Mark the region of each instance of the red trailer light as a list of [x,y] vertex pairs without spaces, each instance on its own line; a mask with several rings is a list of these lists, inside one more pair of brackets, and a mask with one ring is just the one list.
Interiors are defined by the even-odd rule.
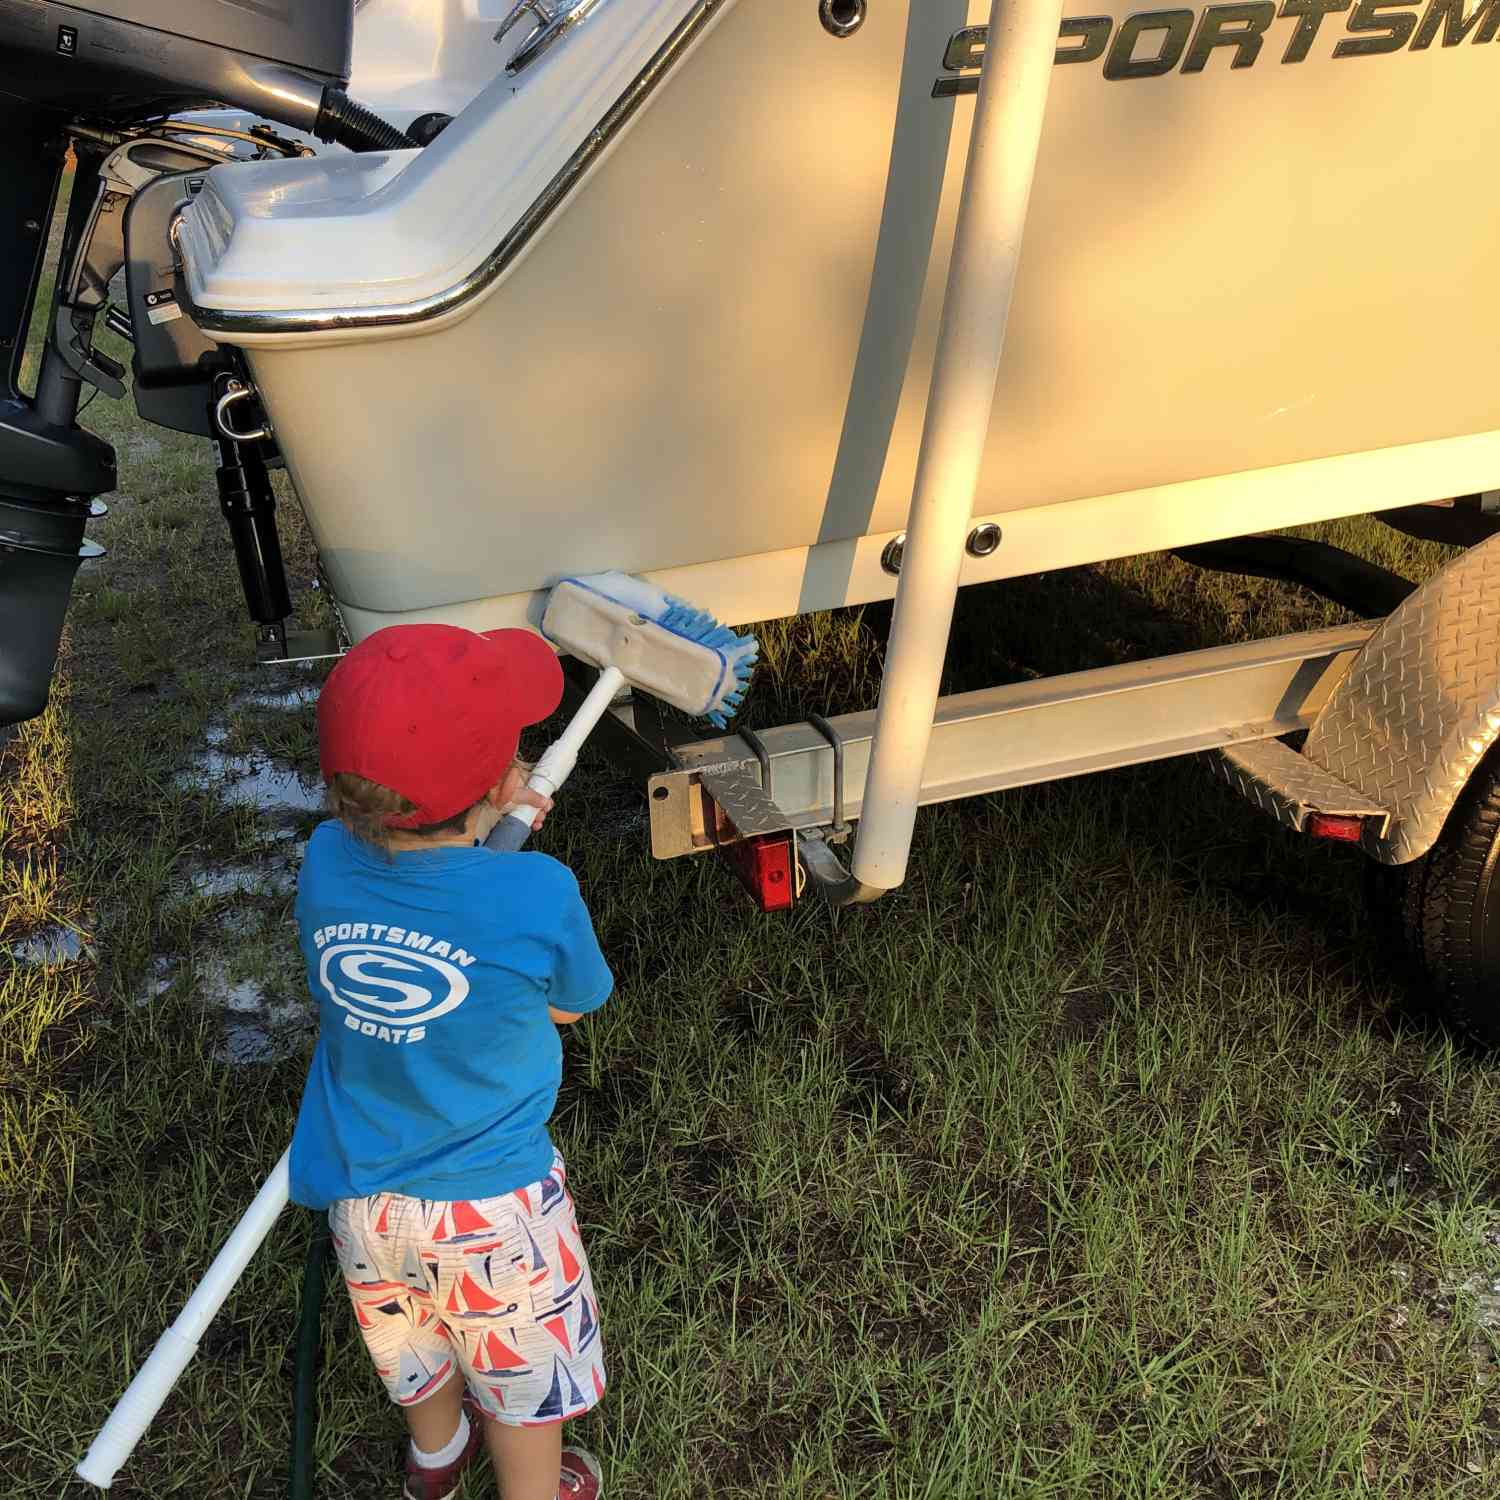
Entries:
[[1305,821],[1304,830],[1311,837],[1341,842],[1356,843],[1361,841],[1365,819],[1359,816],[1318,813],[1310,813]]
[[762,912],[788,911],[793,905],[795,894],[795,859],[791,833],[764,835],[718,846],[718,852],[756,902]]

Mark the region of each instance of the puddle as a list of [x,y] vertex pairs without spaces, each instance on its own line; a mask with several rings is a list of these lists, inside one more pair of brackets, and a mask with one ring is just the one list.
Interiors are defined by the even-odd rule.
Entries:
[[188,791],[213,791],[228,805],[254,808],[270,823],[283,825],[324,809],[324,793],[320,780],[305,779],[296,771],[280,767],[262,757],[231,755],[216,747],[224,742],[225,732],[221,727],[209,730],[209,748],[195,757],[194,764],[176,776],[176,785]]
[[220,868],[204,867],[188,871],[186,885],[194,896],[206,899],[215,899],[229,895],[252,894],[262,889],[262,878],[257,868],[248,866],[228,866]]
[[223,959],[213,958],[199,968],[196,999],[206,1008],[224,1013],[222,1035],[211,1051],[216,1060],[237,1064],[277,1062],[298,1054],[316,1025],[316,1009],[310,998],[302,996],[288,1000],[269,997],[258,981],[232,978]]
[[52,966],[74,961],[80,958],[84,951],[82,940],[74,930],[53,925],[13,945],[10,949],[11,957],[22,964]]
[[[201,944],[191,962],[178,954],[158,954],[129,1000],[135,1007],[150,1007],[173,988],[208,1015],[216,1027],[210,1054],[218,1061],[246,1065],[278,1062],[302,1053],[317,1025],[317,1009],[301,978],[240,977],[262,950],[271,969],[280,969],[275,953],[296,954],[296,933],[254,898],[285,898],[295,890],[305,843],[306,818],[324,811],[323,785],[262,754],[234,754],[225,749],[230,733],[222,721],[205,729],[205,746],[173,780],[181,790],[212,794],[228,806],[255,810],[262,854],[232,861],[189,860],[179,867],[174,885],[179,899],[224,902],[222,909],[188,918]],[[77,935],[60,928],[32,937],[14,951],[24,962],[66,961],[83,951]],[[281,691],[254,691],[235,698],[235,704],[289,710],[305,706],[316,698],[316,684],[305,684]]]
[[[1470,1341],[1476,1379],[1485,1384],[1500,1374],[1500,1353],[1496,1347],[1496,1335],[1500,1333],[1500,1221],[1480,1222],[1473,1226],[1475,1241],[1485,1249],[1486,1268],[1461,1276],[1451,1276],[1414,1282],[1413,1268],[1407,1263],[1393,1263],[1390,1268],[1393,1278],[1422,1305],[1426,1316],[1447,1324],[1460,1308],[1471,1316],[1478,1330]],[[1410,1322],[1411,1306],[1403,1300],[1390,1315],[1390,1326],[1400,1329]]]
[[1472,1304],[1475,1320],[1483,1327],[1489,1330],[1500,1330],[1500,1277],[1492,1278],[1482,1273],[1477,1273],[1459,1281],[1440,1284],[1439,1290],[1441,1294],[1463,1299]]
[[1487,1330],[1500,1330],[1500,1221],[1476,1224],[1474,1232],[1479,1242],[1487,1248],[1488,1269],[1441,1283],[1438,1288],[1439,1295],[1463,1300],[1471,1304],[1476,1321]]
[[[180,789],[196,792],[211,791],[229,806],[254,807],[273,829],[324,809],[324,791],[320,778],[308,777],[263,755],[229,753],[223,748],[229,739],[229,729],[221,720],[209,723],[204,734],[206,746],[173,780]],[[316,685],[309,684],[282,691],[254,691],[234,698],[234,705],[289,709],[303,706],[316,698]],[[200,894],[227,894],[240,887],[225,885],[221,891],[196,891]],[[269,837],[277,838],[285,835],[272,832]]]
[[177,959],[168,955],[159,955],[152,960],[149,972],[138,989],[134,1003],[137,1008],[145,1007],[161,997],[172,986],[177,974]]
[[298,822],[290,822],[264,827],[259,831],[256,841],[259,845],[266,847],[286,846],[298,849],[305,847],[305,840]]
[[264,1014],[229,1017],[225,1022],[221,1040],[212,1050],[216,1060],[241,1065],[279,1062],[300,1054],[315,1024],[301,1013],[282,1017]]
[[315,703],[319,693],[319,685],[310,683],[304,685],[279,691],[269,689],[252,691],[236,697],[233,701],[234,707],[245,707],[269,710],[298,711]]
[[252,864],[218,865],[193,865],[185,871],[186,887],[195,898],[214,899],[237,895],[284,897],[296,889],[299,850],[278,853],[272,858]]
[[231,908],[220,914],[215,923],[216,931],[220,936],[234,940],[242,941],[251,937],[260,931],[262,924],[261,913],[254,909],[241,906]]

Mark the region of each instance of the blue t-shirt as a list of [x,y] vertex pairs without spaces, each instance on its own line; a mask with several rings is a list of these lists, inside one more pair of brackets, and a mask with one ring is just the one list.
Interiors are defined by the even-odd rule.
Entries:
[[547,1007],[584,1014],[603,1005],[614,985],[571,871],[549,856],[450,846],[385,854],[360,842],[338,821],[329,821],[311,836],[300,878],[295,908],[309,984],[320,1005],[321,1026],[290,1150],[291,1197],[308,1208],[383,1191],[441,1200],[497,1196],[542,1179],[553,1165],[553,1148],[546,1128],[561,1079],[561,1043]]

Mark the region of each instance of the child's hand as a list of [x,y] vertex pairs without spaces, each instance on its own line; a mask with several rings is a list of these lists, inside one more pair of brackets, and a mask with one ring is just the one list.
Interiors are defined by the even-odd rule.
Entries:
[[533,831],[538,830],[544,825],[547,815],[554,806],[553,799],[536,792],[523,785],[511,800],[502,808],[502,813],[518,805],[524,804],[536,807],[538,811],[532,823]]
[[554,804],[553,799],[532,790],[526,784],[527,771],[519,766],[512,766],[501,781],[488,793],[488,800],[500,817],[516,806],[522,804],[536,807],[538,811],[532,826],[534,830],[540,829]]

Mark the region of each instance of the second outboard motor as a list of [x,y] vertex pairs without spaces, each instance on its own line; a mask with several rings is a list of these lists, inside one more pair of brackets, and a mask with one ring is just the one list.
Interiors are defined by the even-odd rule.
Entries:
[[81,562],[102,555],[103,549],[83,537],[84,524],[92,512],[87,502],[29,505],[14,499],[0,498],[0,722],[14,722],[39,714],[45,706],[74,577]]

